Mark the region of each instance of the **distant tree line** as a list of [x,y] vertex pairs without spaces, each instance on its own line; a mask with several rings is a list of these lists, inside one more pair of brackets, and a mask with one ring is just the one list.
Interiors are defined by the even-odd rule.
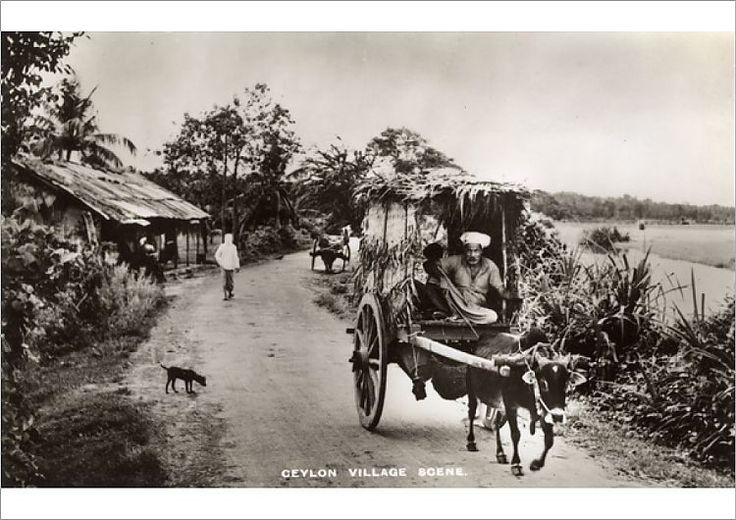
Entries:
[[569,192],[550,193],[539,190],[533,192],[531,200],[531,208],[557,220],[619,220],[630,221],[645,220],[652,221],[734,224],[734,208],[718,205],[710,205],[700,206],[688,204],[676,204],[653,201],[647,198],[643,200],[627,195],[619,197],[605,197],[590,196]]

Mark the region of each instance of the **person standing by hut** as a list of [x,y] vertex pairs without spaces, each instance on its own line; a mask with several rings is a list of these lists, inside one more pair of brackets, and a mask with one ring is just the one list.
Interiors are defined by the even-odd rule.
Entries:
[[233,275],[235,271],[239,271],[240,265],[239,255],[236,247],[233,243],[233,236],[230,232],[224,235],[223,243],[218,248],[215,253],[215,260],[221,268],[223,272],[223,279],[224,301],[233,297],[234,283]]

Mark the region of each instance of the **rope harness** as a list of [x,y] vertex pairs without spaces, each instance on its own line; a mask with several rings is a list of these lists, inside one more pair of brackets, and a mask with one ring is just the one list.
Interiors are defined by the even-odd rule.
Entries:
[[[532,379],[531,385],[533,386],[533,390],[536,403],[541,404],[541,406],[546,413],[540,413],[539,409],[537,410],[538,414],[543,416],[546,422],[547,416],[552,414],[550,409],[542,397],[539,382],[535,372],[530,365],[525,354],[521,347],[521,339],[518,340],[518,351],[521,353],[528,371],[531,375]],[[537,345],[531,348],[533,349],[532,355],[536,357]]]

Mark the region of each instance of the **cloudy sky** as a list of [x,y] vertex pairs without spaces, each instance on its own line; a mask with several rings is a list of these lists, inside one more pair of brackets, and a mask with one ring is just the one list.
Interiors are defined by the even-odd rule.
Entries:
[[512,181],[551,191],[568,190],[591,195],[632,195],[670,202],[734,204],[734,34],[728,33],[130,33],[95,33],[78,42],[67,60],[77,72],[85,92],[98,85],[94,98],[101,129],[131,137],[141,152],[128,162],[148,170],[161,161],[146,149],[155,150],[174,136],[185,112],[199,114],[260,81],[268,84],[275,98],[291,110],[304,147],[327,145],[339,134],[350,147],[361,147],[388,126],[405,126],[421,133],[434,145],[481,178]]

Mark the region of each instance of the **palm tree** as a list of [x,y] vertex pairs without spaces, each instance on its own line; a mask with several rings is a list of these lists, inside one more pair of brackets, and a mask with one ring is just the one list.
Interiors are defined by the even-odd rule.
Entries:
[[82,96],[79,82],[75,79],[63,79],[60,85],[60,94],[58,104],[46,106],[47,115],[36,117],[35,131],[37,138],[30,148],[45,159],[57,153],[59,160],[71,160],[72,152],[78,153],[82,163],[95,167],[120,167],[124,164],[117,155],[107,146],[123,146],[132,154],[136,154],[136,147],[130,140],[119,135],[99,132],[91,98],[97,87],[86,96]]

